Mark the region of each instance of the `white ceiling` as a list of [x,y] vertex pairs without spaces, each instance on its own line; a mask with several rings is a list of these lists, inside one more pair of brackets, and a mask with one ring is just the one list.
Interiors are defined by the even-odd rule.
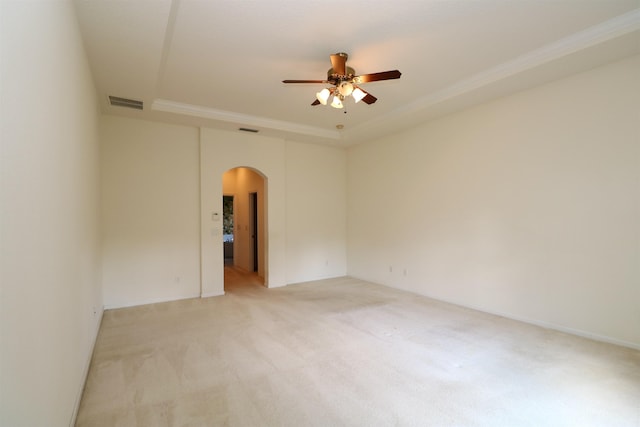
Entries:
[[[76,0],[77,14],[104,113],[233,130],[243,127],[258,129],[262,135],[341,146],[346,146],[398,131],[435,117],[640,52],[640,0],[321,0],[142,0]],[[310,106],[323,84],[283,84],[282,79],[324,79],[330,66],[329,54],[347,51],[350,65],[359,74],[399,69],[402,73],[401,79],[368,83],[362,86],[379,100],[374,104],[346,102],[346,111],[320,105]],[[108,95],[145,101],[143,112],[109,105]]]

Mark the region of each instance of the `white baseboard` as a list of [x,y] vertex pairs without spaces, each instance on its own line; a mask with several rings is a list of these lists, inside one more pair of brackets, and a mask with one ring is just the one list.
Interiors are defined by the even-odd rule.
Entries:
[[597,341],[629,348],[640,350],[640,344],[618,339],[612,337],[601,335],[587,331],[571,328],[540,320],[523,317],[507,313],[503,313],[498,311],[488,310],[484,308],[471,305],[464,305],[451,301],[435,298],[427,295],[423,295],[429,298],[461,307],[467,308],[481,312],[490,314],[525,323],[548,329],[573,335]]
[[192,294],[178,297],[170,298],[162,298],[152,299],[137,301],[109,304],[105,305],[104,309],[107,310],[122,308],[132,307],[151,304],[162,303],[166,302],[177,301],[187,299],[198,298],[202,295],[198,294]]
[[221,296],[225,295],[225,292],[223,291],[216,291],[218,292],[213,292],[203,293],[199,296],[202,298],[205,298]]
[[562,326],[551,323],[511,315],[488,311],[472,307],[467,307],[470,308],[487,313],[496,315],[514,320],[548,329],[553,330],[597,341],[624,347],[640,350],[640,344],[627,341],[582,330]]
[[[631,342],[578,329],[563,326],[540,320],[532,319],[498,311],[488,310],[482,307],[463,304],[457,302],[436,297],[425,293],[421,293],[397,286],[389,284],[377,283],[381,286],[386,286],[391,288],[413,293],[419,295],[438,301],[478,311],[541,327],[547,329],[553,330],[605,343],[616,345],[633,349],[640,350],[640,343]],[[360,280],[372,283],[376,283],[370,279],[354,276],[348,276]]]
[[86,384],[90,367],[102,321],[104,312],[104,307],[102,307],[99,316],[98,321],[93,334],[93,338],[92,343],[83,371],[82,379],[80,387],[76,397],[72,414],[71,420],[69,426],[74,427],[76,423],[78,413],[81,401]]

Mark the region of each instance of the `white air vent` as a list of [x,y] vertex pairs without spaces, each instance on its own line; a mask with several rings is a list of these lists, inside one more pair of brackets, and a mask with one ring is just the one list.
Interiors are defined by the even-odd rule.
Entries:
[[110,103],[112,106],[116,106],[134,109],[143,110],[143,102],[141,101],[112,96],[109,96]]

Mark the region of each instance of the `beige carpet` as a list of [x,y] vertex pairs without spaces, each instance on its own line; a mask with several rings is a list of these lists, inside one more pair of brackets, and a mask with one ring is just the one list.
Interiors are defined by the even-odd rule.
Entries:
[[441,303],[419,296],[348,278],[334,279],[269,290],[258,285],[255,277],[230,268],[227,273],[232,282],[225,296],[164,303],[105,312],[76,426],[511,426],[640,426],[640,352],[600,343]]

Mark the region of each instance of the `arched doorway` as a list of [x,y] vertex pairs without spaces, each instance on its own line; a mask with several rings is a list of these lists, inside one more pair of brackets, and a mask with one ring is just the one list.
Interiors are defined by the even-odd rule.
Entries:
[[267,179],[263,174],[255,169],[247,167],[236,167],[225,171],[222,178],[223,210],[223,233],[224,257],[220,261],[224,263],[225,273],[225,291],[228,287],[228,280],[233,280],[237,286],[238,280],[264,285],[265,281],[267,253],[267,222],[266,218],[267,194]]

